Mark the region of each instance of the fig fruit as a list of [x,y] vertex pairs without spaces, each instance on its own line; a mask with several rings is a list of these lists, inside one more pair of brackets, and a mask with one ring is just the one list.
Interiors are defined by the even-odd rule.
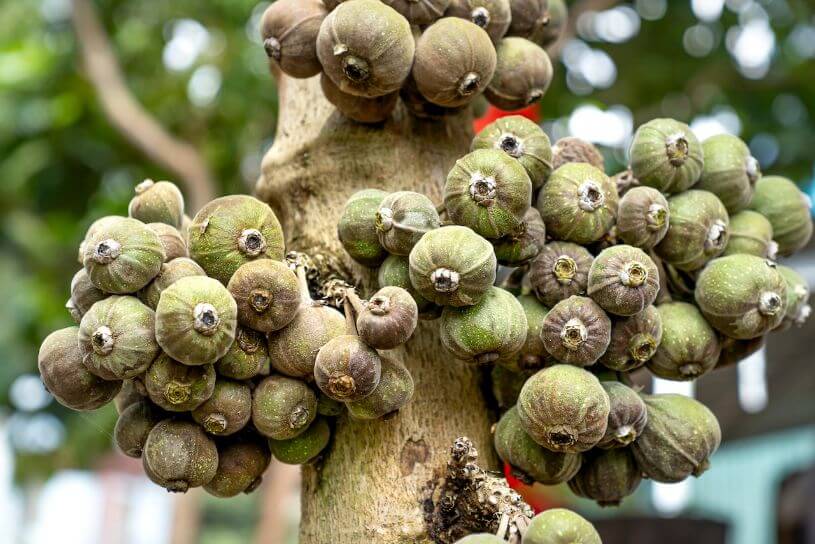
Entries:
[[146,286],[137,293],[140,300],[149,307],[155,310],[157,306],[162,292],[176,281],[181,278],[193,276],[206,276],[206,272],[193,260],[185,257],[180,257],[167,262],[163,263],[157,276]]
[[388,257],[388,253],[379,241],[379,237],[376,227],[376,213],[382,201],[387,196],[386,192],[375,189],[365,189],[351,195],[345,205],[338,223],[338,237],[346,251],[356,262],[368,267],[377,267]]
[[629,448],[622,448],[613,450],[592,452],[586,455],[582,467],[576,476],[568,482],[569,487],[576,495],[593,500],[601,507],[618,506],[624,498],[634,493],[642,480],[641,472]]
[[522,540],[522,544],[602,544],[600,537],[593,525],[581,516],[571,511],[560,508],[554,508],[537,515],[532,519]]
[[493,241],[493,245],[497,260],[501,265],[509,267],[517,267],[525,265],[539,254],[546,242],[545,224],[536,208],[530,207],[526,212],[517,231],[503,238]]
[[749,205],[749,209],[759,212],[769,220],[773,228],[774,238],[778,245],[779,255],[785,256],[791,255],[806,246],[812,236],[813,228],[811,213],[812,204],[808,196],[801,192],[793,182],[785,178],[776,176],[767,176],[760,179],[756,184],[754,196]]
[[219,375],[237,380],[246,380],[256,377],[264,367],[270,365],[266,339],[264,335],[254,330],[239,326],[236,333],[235,340],[225,355],[215,365],[216,370]]
[[591,165],[601,171],[605,171],[605,163],[603,155],[595,145],[589,142],[576,137],[565,137],[556,141],[552,148],[553,154],[553,169],[555,170],[568,163],[583,163]]
[[[523,116],[512,115],[497,119],[482,129],[473,140],[471,146],[471,152],[480,149],[498,149],[515,159],[524,167],[531,181],[534,190],[539,189],[547,180],[553,168],[552,163],[552,149],[549,138],[539,125]],[[470,3],[488,1],[492,0],[469,0]]]
[[220,436],[232,435],[245,427],[251,418],[252,402],[252,394],[249,385],[243,382],[223,378],[219,378],[215,383],[212,394],[207,400],[192,411],[192,417],[209,434]]
[[135,195],[130,202],[128,208],[129,216],[144,223],[163,223],[178,229],[181,225],[184,214],[184,199],[182,193],[176,185],[167,181],[154,182],[153,180],[147,179],[135,187]]
[[497,42],[507,33],[511,20],[510,0],[451,0],[445,15],[466,19],[485,30],[493,42]]
[[[358,304],[356,325],[360,338],[368,345],[374,348],[383,350],[392,349],[405,343],[412,335],[418,323],[418,308],[412,296],[405,290],[399,287],[384,287],[378,291],[367,301]],[[357,300],[355,295],[351,295]]]
[[316,44],[321,25],[327,14],[326,8],[320,0],[277,0],[268,7],[262,17],[260,31],[264,49],[271,63],[276,65],[289,76],[297,78],[307,78],[319,74],[322,68],[317,56]]
[[379,268],[377,275],[378,284],[380,288],[390,286],[399,287],[407,291],[413,297],[421,316],[434,308],[434,304],[422,296],[413,286],[410,280],[409,266],[409,257],[392,255],[387,257]]
[[610,398],[610,410],[607,431],[596,447],[604,449],[623,448],[631,444],[642,434],[647,422],[647,412],[645,404],[639,394],[631,388],[622,383],[614,381],[604,381],[600,383]]
[[148,475],[158,484],[173,492],[185,492],[191,488],[203,486],[213,479],[217,471],[219,460],[218,452],[215,444],[197,424],[179,420],[164,420],[154,426],[148,435],[143,454],[143,459]]
[[669,205],[662,193],[651,187],[634,187],[625,193],[620,201],[616,226],[618,236],[627,244],[646,250],[652,249],[664,238],[668,231],[670,220]]
[[735,136],[728,134],[719,134],[706,139],[702,144],[704,163],[701,179],[696,185],[697,189],[709,191],[717,196],[722,202],[729,213],[734,214],[746,208],[752,199],[755,185],[761,175],[760,165],[757,160],[752,156],[748,147],[742,140]]
[[285,440],[269,439],[269,446],[274,457],[281,463],[293,465],[303,465],[315,460],[328,445],[331,435],[331,430],[325,418],[317,418],[305,431],[296,437]]
[[588,279],[588,295],[608,312],[619,316],[631,316],[641,312],[655,301],[659,290],[659,272],[653,260],[641,249],[625,245],[616,245],[603,250],[595,259],[590,269]]
[[120,451],[128,457],[141,458],[149,434],[155,425],[167,418],[166,413],[157,408],[146,400],[140,400],[126,408],[119,416],[114,429],[114,440]]
[[294,319],[301,304],[301,298],[297,276],[285,263],[268,259],[262,259],[248,262],[237,269],[226,286],[237,304],[237,318],[240,325],[269,334],[285,327]]
[[353,334],[345,334],[332,339],[318,351],[314,367],[314,379],[316,384],[324,394],[335,400],[347,402],[362,399],[373,393],[380,380],[381,374],[381,360],[376,350],[368,346],[357,336]]
[[660,305],[658,309],[662,323],[663,331],[662,339],[656,352],[647,364],[649,370],[658,377],[665,379],[683,381],[696,379],[714,368],[719,357],[721,347],[717,334],[704,317],[697,307],[692,304],[681,302],[673,302]]
[[163,223],[149,223],[145,225],[157,235],[165,254],[164,262],[168,262],[174,259],[188,256],[188,252],[186,242],[177,228]]
[[383,199],[376,212],[375,223],[380,243],[389,253],[397,255],[408,255],[420,238],[427,232],[440,227],[440,220],[435,206],[431,200],[423,194],[407,191],[399,191],[388,195]]
[[559,362],[583,367],[592,365],[603,355],[609,345],[612,325],[610,319],[598,304],[588,297],[573,296],[554,305],[544,319],[541,331],[541,339],[549,354]]
[[252,408],[252,422],[259,433],[269,438],[277,440],[283,440],[293,438],[304,432],[316,417],[317,399],[313,390],[303,381],[282,376],[273,375],[262,380],[253,391]]
[[217,444],[218,454],[218,466],[214,476],[204,487],[205,491],[214,496],[223,498],[234,497],[241,493],[251,493],[258,488],[262,480],[262,476],[271,461],[269,447],[256,437],[242,436],[240,438],[228,440]]
[[382,123],[391,117],[399,98],[399,93],[395,91],[381,96],[371,97],[359,96],[342,91],[327,75],[323,73],[320,80],[321,88],[326,99],[344,116],[358,123],[367,124],[375,124]]
[[383,418],[398,411],[409,403],[413,395],[414,389],[414,382],[410,373],[407,368],[396,360],[386,357],[381,357],[381,375],[379,383],[371,394],[359,400],[350,401],[345,404],[352,418],[362,420],[370,420]]
[[731,216],[729,226],[730,236],[723,255],[745,254],[773,260],[777,257],[778,245],[773,239],[772,225],[764,216],[751,210],[744,210]]
[[573,243],[556,241],[546,244],[541,250],[538,256],[530,263],[528,278],[532,289],[539,300],[545,305],[550,307],[572,296],[585,294],[588,286],[588,274],[594,259],[590,252],[582,246]]
[[660,314],[656,307],[648,306],[645,310],[638,314],[625,318],[620,318],[613,321],[610,344],[600,361],[607,368],[620,372],[629,372],[643,366],[653,357],[662,341],[663,328]]
[[630,150],[631,167],[633,174],[642,185],[655,188],[666,194],[673,194],[688,190],[697,183],[702,174],[704,161],[702,147],[695,135],[688,125],[672,119],[655,119],[639,127],[634,136]]
[[167,355],[162,352],[149,368],[142,379],[148,395],[153,403],[168,411],[175,412],[185,412],[193,410],[211,397],[214,390],[216,379],[215,371],[212,365],[196,366],[188,366],[173,360]]
[[501,109],[510,111],[519,110],[537,102],[545,95],[552,81],[554,73],[552,62],[544,49],[531,41],[518,37],[506,37],[496,45],[496,62],[494,74],[484,93],[489,102]]
[[658,256],[681,271],[693,271],[703,267],[707,262],[723,253],[729,241],[729,217],[721,201],[710,192],[698,190],[691,190],[671,197],[668,201],[669,205],[670,222],[667,234],[655,249]]

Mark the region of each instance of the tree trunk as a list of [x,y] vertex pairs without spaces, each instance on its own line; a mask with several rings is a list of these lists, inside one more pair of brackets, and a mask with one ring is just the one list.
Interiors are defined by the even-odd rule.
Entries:
[[[304,467],[301,537],[302,544],[357,544],[371,540],[379,544],[431,542],[426,533],[422,501],[429,481],[444,470],[454,438],[467,435],[482,450],[481,465],[495,467],[490,434],[491,414],[482,394],[483,372],[454,359],[440,345],[436,322],[423,322],[405,348],[393,352],[404,360],[416,383],[412,403],[388,421],[358,422],[342,416],[337,422],[333,442],[320,467]],[[287,234],[289,248],[338,259],[337,266],[349,280],[370,287],[375,274],[353,264],[336,237],[336,224],[347,197],[361,188],[420,191],[440,204],[445,177],[455,160],[467,152],[472,135],[470,117],[465,113],[440,122],[421,121],[399,111],[383,126],[368,127],[344,120],[322,96],[318,78],[299,80],[278,76],[280,114],[275,143],[264,159],[256,193],[275,208]]]

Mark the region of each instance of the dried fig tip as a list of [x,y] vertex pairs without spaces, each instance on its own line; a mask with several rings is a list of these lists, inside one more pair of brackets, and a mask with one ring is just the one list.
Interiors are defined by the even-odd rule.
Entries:
[[644,363],[651,359],[655,353],[658,347],[657,343],[651,335],[647,334],[636,334],[631,340],[629,344],[629,352],[633,360],[634,360],[640,363]]
[[259,314],[263,313],[271,307],[273,300],[273,296],[270,291],[263,289],[255,289],[250,294],[249,299],[249,303],[253,310]]
[[151,179],[148,178],[143,181],[135,186],[134,190],[137,195],[142,194],[155,185],[155,182]]
[[600,187],[599,184],[592,180],[588,180],[581,185],[579,189],[579,205],[582,210],[589,212],[591,212],[603,206],[605,200],[605,196]]
[[263,43],[264,49],[268,57],[273,59],[279,61],[281,57],[281,45],[278,39],[274,37],[268,37]]
[[778,293],[770,291],[761,293],[759,301],[759,312],[766,316],[773,316],[779,313],[783,309],[782,298]]
[[664,226],[667,218],[667,211],[665,207],[659,204],[652,204],[649,208],[646,219],[649,230],[658,231]]
[[377,230],[381,232],[386,232],[392,229],[394,224],[393,219],[393,210],[390,208],[382,207],[377,211],[375,219],[375,225]]
[[578,434],[575,430],[568,426],[552,427],[547,433],[549,442],[554,445],[563,447],[570,446],[576,443]]
[[205,418],[203,422],[203,426],[206,431],[210,433],[215,434],[221,433],[225,431],[227,427],[227,421],[225,417],[221,414],[210,414]]
[[710,459],[706,459],[698,464],[693,471],[693,475],[696,477],[700,476],[710,468]]
[[614,442],[622,446],[626,446],[632,443],[636,438],[637,434],[634,428],[630,425],[624,425],[615,430],[614,437]]
[[513,134],[503,134],[498,142],[499,148],[514,158],[519,158],[523,153],[523,146],[521,141]]
[[246,329],[238,328],[236,336],[236,341],[244,353],[252,354],[258,351],[261,346],[261,336],[247,333]]
[[388,297],[379,295],[371,298],[367,305],[369,311],[373,314],[378,316],[382,316],[387,315],[390,311],[390,301]]
[[93,333],[91,341],[94,352],[100,355],[107,355],[112,352],[114,345],[114,339],[113,334],[110,328],[106,326],[101,326]]
[[266,251],[267,245],[264,235],[258,229],[248,229],[243,230],[238,240],[238,246],[241,252],[250,257],[255,257],[260,255]]
[[491,21],[491,16],[489,10],[482,6],[480,6],[473,9],[471,13],[471,21],[478,26],[486,29]]
[[353,55],[348,55],[343,58],[342,64],[343,66],[343,72],[348,79],[354,82],[359,83],[367,80],[370,76],[370,67],[367,61]]
[[560,334],[563,346],[571,350],[577,350],[587,341],[588,335],[588,331],[584,323],[580,320],[576,318],[571,318],[565,325]]
[[356,384],[353,377],[346,375],[339,375],[341,376],[336,376],[329,379],[327,387],[330,393],[339,398],[345,398],[353,396],[356,391]]
[[256,490],[261,484],[263,480],[262,476],[260,476],[255,479],[247,486],[243,492],[245,494],[250,494]]
[[92,258],[96,263],[103,264],[109,264],[121,255],[122,248],[121,244],[117,241],[112,239],[108,239],[99,242],[94,249]]
[[709,229],[705,245],[709,251],[718,250],[725,246],[727,239],[727,226],[722,220],[717,220]]
[[666,140],[666,153],[671,164],[676,167],[682,166],[688,158],[689,150],[689,143],[682,133],[678,133],[668,137]]
[[165,398],[170,404],[175,405],[186,403],[190,398],[191,394],[189,386],[175,381],[172,381],[166,385],[164,395]]
[[499,359],[500,355],[494,352],[484,353],[480,354],[475,357],[475,362],[479,365],[486,365],[494,362]]
[[638,287],[644,284],[648,278],[648,271],[640,262],[629,262],[624,265],[621,273],[620,274],[620,280],[622,284],[628,287]]
[[479,173],[474,173],[469,186],[469,191],[472,199],[478,204],[482,206],[489,206],[493,203],[497,193],[497,187],[494,178],[490,177],[486,177]]
[[175,480],[166,482],[166,488],[168,492],[175,493],[185,493],[189,490],[189,485],[187,481],[183,480]]
[[310,415],[309,411],[306,407],[302,406],[298,406],[292,410],[289,416],[289,424],[290,428],[295,429],[300,428],[304,426],[308,423]]
[[571,284],[577,272],[577,265],[573,258],[567,255],[561,255],[556,260],[553,267],[553,273],[559,283],[566,285]]
[[469,72],[463,76],[459,82],[458,89],[458,94],[465,97],[474,94],[479,89],[480,79],[481,81],[480,75],[474,72]]
[[431,274],[430,279],[433,284],[435,290],[440,293],[448,293],[456,291],[458,289],[460,281],[460,276],[458,272],[444,268],[437,268]]
[[705,373],[703,366],[698,363],[687,363],[680,366],[679,369],[679,373],[683,376],[690,378],[696,378],[700,376]]
[[220,318],[216,309],[212,304],[206,303],[200,303],[195,306],[193,313],[194,319],[193,328],[198,332],[204,335],[210,336],[216,332],[220,323]]

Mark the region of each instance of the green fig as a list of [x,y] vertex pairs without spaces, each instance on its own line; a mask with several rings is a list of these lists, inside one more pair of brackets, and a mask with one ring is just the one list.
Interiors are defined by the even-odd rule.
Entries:
[[434,304],[425,298],[411,285],[409,269],[410,270],[409,257],[392,255],[387,257],[378,270],[377,277],[379,287],[383,288],[388,286],[399,287],[408,292],[414,300],[421,317],[426,316],[429,311],[432,311]]
[[182,193],[176,185],[167,181],[154,182],[153,180],[147,179],[135,187],[135,195],[129,204],[128,211],[129,216],[144,223],[162,223],[177,228],[181,226],[184,210],[184,199]]
[[595,259],[590,269],[588,279],[588,295],[608,312],[619,316],[631,316],[641,312],[655,301],[659,290],[659,272],[653,260],[641,249],[625,245],[616,245],[603,250]]
[[261,259],[254,261],[249,261],[237,269],[228,283],[227,288],[237,304],[237,317],[240,324],[255,330],[268,333],[282,329],[294,319],[301,303],[301,298],[297,276],[285,263],[268,259]]
[[774,240],[778,243],[779,255],[788,256],[798,251],[807,245],[812,236],[813,228],[812,214],[811,210],[812,205],[808,196],[800,191],[794,183],[786,178],[775,176],[767,176],[762,178],[757,182],[753,198],[749,205],[749,209],[759,212],[769,220],[773,228]]
[[319,350],[314,364],[314,379],[316,384],[324,394],[336,400],[345,402],[363,399],[372,393],[380,382],[381,374],[381,360],[376,350],[367,345],[357,336],[353,334],[346,334],[332,339]]
[[316,417],[317,399],[313,390],[304,381],[277,375],[266,378],[258,384],[253,392],[252,415],[252,422],[260,434],[276,440],[283,440],[293,438],[304,432]]
[[345,404],[339,401],[333,399],[323,394],[318,395],[317,414],[326,417],[337,417],[341,415],[345,412]]
[[252,402],[252,394],[249,385],[244,382],[236,381],[223,378],[219,378],[216,382],[211,396],[202,404],[195,408],[192,412],[193,419],[208,433],[218,436],[232,435],[245,427],[251,418]]
[[576,495],[596,501],[601,507],[618,506],[624,498],[634,493],[642,480],[641,473],[632,453],[627,447],[613,450],[592,452],[586,455],[582,467],[576,476],[568,482],[569,487]]
[[328,445],[331,435],[330,427],[324,418],[317,418],[305,431],[296,437],[284,440],[269,439],[269,446],[274,457],[282,463],[293,465],[303,465],[315,460]]
[[185,240],[177,228],[163,223],[149,223],[145,225],[157,235],[164,251],[165,256],[164,261],[167,262],[174,259],[188,256],[187,244]]
[[149,433],[144,447],[143,458],[145,466],[149,468],[148,475],[160,485],[173,492],[185,492],[191,488],[203,486],[211,481],[216,474],[219,460],[218,452],[215,444],[198,425],[185,421],[168,419],[156,424]]
[[549,47],[559,38],[567,22],[567,9],[563,0],[510,0],[511,10],[511,24],[508,32],[508,36],[518,36],[526,38],[536,43],[542,47]]
[[327,14],[327,9],[320,0],[277,0],[268,7],[262,17],[260,31],[264,49],[271,63],[276,65],[289,76],[297,78],[307,78],[319,74],[322,68],[317,56],[316,45],[317,38],[321,25]]
[[576,137],[565,137],[556,141],[552,148],[553,154],[553,171],[568,163],[583,163],[591,165],[601,171],[605,171],[605,161],[603,156],[599,149],[592,143]]
[[213,393],[216,381],[215,371],[212,365],[194,366],[185,365],[173,360],[163,352],[153,363],[143,377],[144,386],[151,401],[163,409],[173,412],[185,412],[193,410],[205,402]]
[[446,13],[447,16],[457,17],[468,20],[485,30],[493,42],[497,42],[507,33],[511,20],[510,0],[451,0]]
[[572,296],[585,294],[588,286],[588,274],[594,259],[590,252],[582,246],[568,242],[550,242],[543,247],[538,256],[530,264],[528,276],[532,289],[539,300],[545,305],[550,307]]
[[520,37],[505,37],[496,44],[496,62],[494,75],[484,93],[489,102],[503,110],[513,111],[527,107],[539,101],[546,93],[553,79],[554,71],[552,63],[547,53],[542,47],[531,41]]
[[217,373],[222,376],[238,380],[247,380],[259,375],[263,367],[269,365],[269,357],[266,339],[264,335],[254,330],[239,326],[236,333],[235,340],[225,355],[215,365]]
[[408,255],[423,234],[440,226],[439,215],[433,202],[423,194],[407,191],[399,191],[388,195],[382,200],[376,212],[375,223],[380,243],[389,253],[397,255]]
[[602,544],[600,537],[593,525],[584,518],[573,512],[565,509],[557,508],[547,510],[532,519],[522,540],[522,544]]
[[752,199],[755,185],[761,176],[760,166],[757,160],[752,156],[748,147],[742,140],[735,136],[728,134],[719,134],[706,139],[702,144],[704,166],[701,177],[696,186],[697,189],[709,191],[719,197],[729,213],[734,214],[746,208]]
[[647,412],[645,404],[639,394],[631,388],[622,383],[614,381],[604,381],[600,383],[610,398],[610,410],[607,431],[596,447],[604,449],[622,448],[631,444],[643,431],[647,422]]
[[521,371],[541,369],[551,358],[542,341],[541,334],[544,320],[549,311],[534,295],[522,295],[517,297],[526,317],[527,326],[524,344],[516,355],[497,361],[501,364],[513,370]]
[[530,207],[525,214],[517,232],[500,239],[493,241],[494,250],[498,261],[502,266],[515,267],[523,266],[536,257],[545,245],[546,237],[545,224],[536,208]]
[[600,361],[607,368],[620,372],[629,372],[643,366],[653,357],[662,341],[663,329],[660,313],[655,306],[648,306],[645,310],[638,314],[625,318],[619,318],[613,321],[610,344]]
[[206,276],[205,272],[194,260],[184,257],[180,257],[167,262],[163,263],[157,276],[146,286],[138,292],[138,297],[149,307],[155,310],[158,304],[162,292],[168,287],[181,278],[192,276]]
[[[552,150],[549,138],[539,125],[523,116],[513,115],[500,118],[485,126],[472,141],[471,152],[480,149],[498,149],[515,159],[525,168],[535,191],[545,183],[553,169],[552,162]],[[493,2],[497,0],[459,0],[459,3]]]
[[648,369],[655,375],[664,379],[683,381],[696,379],[714,368],[720,353],[721,347],[717,334],[704,317],[697,307],[692,304],[681,302],[661,304],[658,309],[662,323],[663,331],[662,339],[656,353],[647,363]]
[[91,281],[85,269],[81,268],[73,277],[71,283],[71,294],[70,301],[78,312],[80,318],[86,314],[96,302],[103,300],[109,296],[109,295],[96,287]]
[[639,127],[634,136],[630,150],[631,170],[642,185],[652,187],[666,194],[673,194],[688,190],[697,183],[702,174],[704,159],[702,146],[688,125],[672,119],[655,119]]
[[612,325],[610,319],[598,304],[588,297],[573,296],[554,305],[543,321],[541,332],[541,339],[548,353],[559,362],[583,367],[592,365],[603,355],[609,345]]
[[353,193],[346,203],[338,223],[338,237],[346,251],[353,259],[364,266],[377,267],[388,257],[388,252],[380,243],[376,225],[376,212],[388,193],[375,189],[367,189]]
[[801,327],[807,320],[811,312],[811,308],[809,304],[810,290],[807,279],[791,268],[783,265],[778,265],[777,270],[785,280],[786,284],[786,309],[784,321]]
[[773,239],[772,225],[764,216],[751,210],[744,210],[731,216],[729,225],[730,237],[725,250],[722,255],[746,254],[768,259],[775,260],[779,246]]
[[670,223],[667,234],[655,249],[658,256],[678,269],[684,271],[693,271],[703,267],[707,262],[723,253],[729,241],[729,217],[721,201],[710,192],[698,190],[691,190],[669,198]]
[[119,450],[127,456],[135,458],[141,458],[148,435],[152,428],[167,417],[166,413],[156,407],[146,400],[141,400],[129,406],[120,414],[114,429],[114,440]]
[[218,466],[214,476],[204,487],[205,491],[214,496],[224,498],[233,497],[243,493],[249,494],[256,490],[262,482],[262,476],[270,464],[271,456],[268,446],[256,437],[242,436],[236,439],[231,439],[217,444],[218,456]]
[[380,419],[396,412],[408,404],[413,396],[414,388],[414,383],[411,375],[407,368],[396,360],[385,357],[381,357],[381,375],[379,383],[371,394],[359,400],[350,401],[345,403],[351,417],[355,419],[366,420]]
[[646,250],[652,249],[664,238],[668,231],[670,220],[669,205],[662,193],[651,187],[634,187],[625,193],[620,201],[616,226],[618,236],[627,244]]

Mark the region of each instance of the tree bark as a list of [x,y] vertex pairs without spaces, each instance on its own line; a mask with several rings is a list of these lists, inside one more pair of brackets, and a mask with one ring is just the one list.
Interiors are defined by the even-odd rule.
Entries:
[[[359,422],[344,416],[338,419],[332,443],[319,467],[304,467],[300,541],[304,544],[358,544],[371,539],[379,544],[432,542],[426,534],[423,504],[428,483],[444,471],[452,443],[459,436],[466,435],[480,448],[483,467],[496,467],[489,428],[493,417],[482,393],[483,371],[466,365],[446,353],[440,344],[436,322],[423,322],[407,346],[393,352],[410,369],[416,385],[413,401],[393,418],[385,421]],[[264,159],[256,193],[275,208],[287,234],[290,249],[336,258],[341,273],[351,282],[370,288],[375,274],[352,263],[336,237],[336,223],[348,196],[362,188],[420,191],[440,204],[445,176],[457,158],[467,153],[472,135],[469,113],[436,122],[418,120],[399,110],[384,126],[363,126],[343,119],[322,96],[318,78],[299,80],[278,76],[280,116],[275,143]]]

